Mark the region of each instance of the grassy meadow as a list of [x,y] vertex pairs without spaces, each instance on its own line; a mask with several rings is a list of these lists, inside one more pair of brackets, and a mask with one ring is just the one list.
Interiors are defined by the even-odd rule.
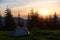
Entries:
[[11,31],[0,31],[0,40],[60,40],[60,30],[52,30],[54,31],[48,30],[33,30],[29,36],[25,37],[11,37],[10,35]]

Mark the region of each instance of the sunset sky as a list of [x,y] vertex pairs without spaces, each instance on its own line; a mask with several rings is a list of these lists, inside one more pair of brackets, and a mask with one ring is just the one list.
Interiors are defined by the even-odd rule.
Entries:
[[48,13],[52,13],[56,12],[58,15],[59,17],[60,13],[60,0],[0,0],[0,11],[4,11],[6,8],[8,4],[9,9],[10,7],[12,11],[12,14],[13,12],[14,16],[17,16],[19,10],[19,14],[20,12],[22,16],[25,17],[26,16],[28,12],[27,13],[27,9],[28,11],[32,8],[35,10],[37,10],[41,13],[42,10],[44,13],[44,9],[45,11],[48,10]]

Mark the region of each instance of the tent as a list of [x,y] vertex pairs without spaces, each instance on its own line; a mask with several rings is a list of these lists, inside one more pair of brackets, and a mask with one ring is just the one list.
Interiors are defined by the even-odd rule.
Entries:
[[30,34],[30,33],[27,29],[26,27],[17,27],[12,33],[11,31],[11,36],[26,36]]

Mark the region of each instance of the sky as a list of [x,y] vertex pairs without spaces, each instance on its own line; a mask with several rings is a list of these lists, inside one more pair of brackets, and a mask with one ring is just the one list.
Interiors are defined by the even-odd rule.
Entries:
[[[41,9],[46,9],[51,11],[49,12],[53,12],[51,13],[56,12],[57,12],[57,14],[60,14],[60,0],[0,0],[0,11],[4,11],[7,7],[8,6],[11,10],[12,8],[12,14],[13,12],[14,16],[16,16],[18,12],[17,10],[19,10],[22,16],[25,17],[27,14],[28,13],[27,10],[29,11],[29,9],[34,8],[36,10],[37,8],[40,12]],[[24,11],[24,12],[23,13],[23,11]],[[60,15],[58,15],[58,16],[59,16]]]

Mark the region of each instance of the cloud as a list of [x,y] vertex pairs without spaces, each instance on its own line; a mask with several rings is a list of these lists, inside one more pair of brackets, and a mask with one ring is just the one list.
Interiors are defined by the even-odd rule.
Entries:
[[[56,8],[56,7],[60,10],[59,6],[60,8],[60,0],[0,0],[0,10],[4,10],[8,4],[9,8],[15,9],[19,10],[17,9],[24,11],[25,15],[26,13],[26,8],[27,10],[33,7],[34,9],[34,7],[37,8],[35,7],[40,8],[42,8],[47,6],[48,5],[51,9],[51,7]],[[24,15],[24,14],[23,13],[23,15]]]
[[0,3],[4,2],[2,1],[4,0],[0,0]]
[[[44,6],[44,4],[48,4],[48,5],[51,4],[52,5],[54,2],[57,2],[58,4],[56,4],[58,6],[60,4],[60,1],[59,0],[4,0],[2,1],[2,4],[4,4],[4,8],[6,8],[7,4],[9,6],[9,8],[17,8],[18,9],[18,8],[25,8],[25,7],[34,7],[34,6],[36,7],[36,4],[37,6],[41,7],[41,6]],[[48,2],[51,2],[51,3],[48,3]],[[45,2],[47,2],[45,3]],[[54,5],[55,5],[55,4]]]
[[2,0],[2,2],[1,3],[5,5],[6,8],[7,5],[11,7],[23,6],[33,1],[34,0]]
[[[50,6],[51,7],[52,5],[52,7],[59,6],[60,6],[59,2],[60,3],[58,0],[53,1],[55,0],[44,1],[40,0],[39,1],[31,2],[23,6],[14,7],[17,9],[22,8],[33,7],[41,7]],[[53,6],[53,5],[54,5],[55,6]]]

